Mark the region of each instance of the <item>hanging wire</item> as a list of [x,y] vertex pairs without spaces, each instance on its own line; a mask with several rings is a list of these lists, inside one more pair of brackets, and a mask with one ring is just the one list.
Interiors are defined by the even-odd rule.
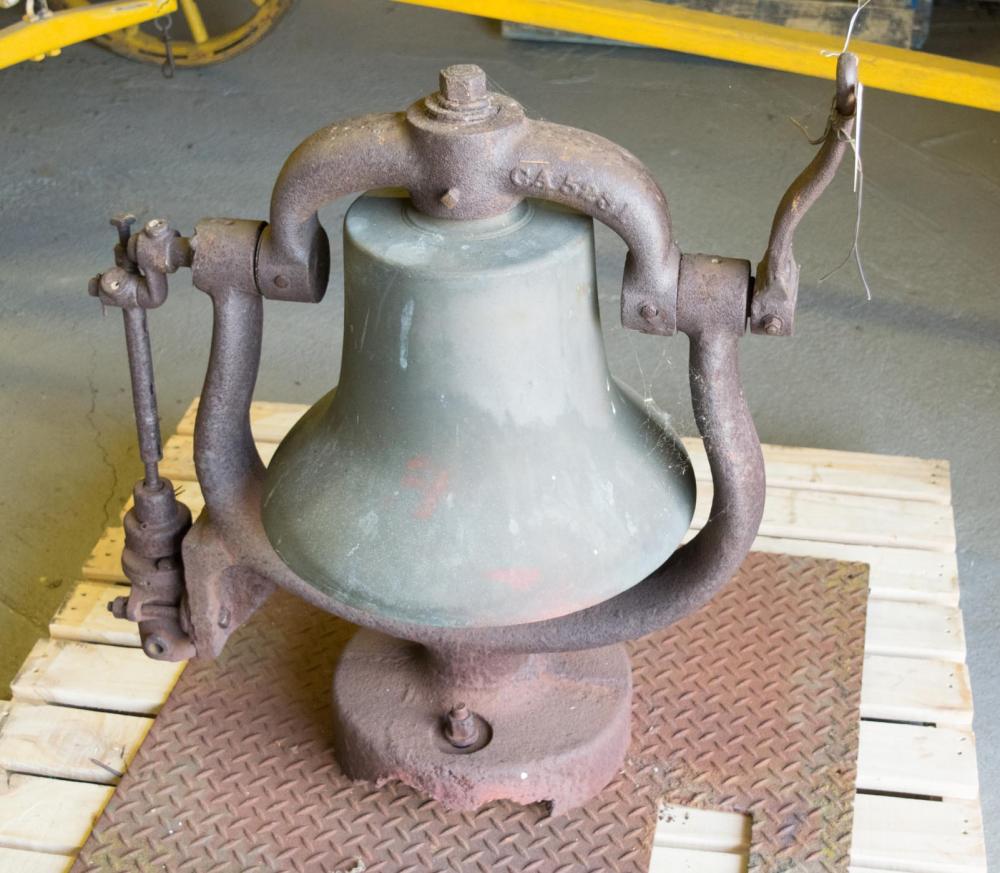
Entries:
[[[868,300],[872,299],[871,289],[865,274],[860,249],[860,235],[862,215],[864,173],[861,155],[861,142],[863,111],[863,85],[859,79],[856,91],[856,102],[854,136],[847,138],[854,154],[853,189],[856,195],[857,206],[854,236],[851,248],[840,263],[818,280],[821,284],[845,266],[853,257]],[[842,52],[822,51],[823,56],[836,57],[848,50],[856,23],[861,12],[872,0],[865,0],[859,3],[850,20]],[[807,132],[802,124],[792,119],[795,124],[808,136]]]

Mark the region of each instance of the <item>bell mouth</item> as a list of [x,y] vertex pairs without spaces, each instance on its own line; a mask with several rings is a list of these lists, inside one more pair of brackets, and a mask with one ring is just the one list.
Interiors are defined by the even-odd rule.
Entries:
[[[534,440],[505,441],[505,448],[488,450],[460,465],[401,446],[374,445],[361,433],[352,434],[333,392],[312,408],[277,451],[267,472],[263,517],[266,533],[277,554],[301,579],[330,598],[384,619],[435,627],[489,627],[537,622],[572,613],[609,599],[639,582],[669,559],[689,529],[696,497],[693,472],[683,442],[612,382],[616,411],[641,437],[619,446],[620,433],[586,446],[563,439],[541,464]],[[581,473],[617,453],[613,477]],[[520,455],[521,474],[513,480],[500,474],[499,453],[508,466]]]
[[340,386],[312,407],[280,445],[267,471],[261,517],[271,545],[293,572],[324,595],[383,619],[437,627],[493,627],[541,621],[585,609],[636,585],[669,558],[687,531],[694,510],[695,482],[685,449],[664,420],[614,382],[607,369],[597,307],[591,219],[537,203],[525,204],[470,231],[465,222],[431,219],[418,227],[403,201],[364,197],[352,206],[345,221],[345,343]]

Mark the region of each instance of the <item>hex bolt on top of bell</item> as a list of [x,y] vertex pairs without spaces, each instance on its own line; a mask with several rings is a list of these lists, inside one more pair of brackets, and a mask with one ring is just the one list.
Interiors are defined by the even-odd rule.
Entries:
[[482,106],[487,99],[487,81],[485,73],[479,66],[471,64],[458,64],[449,66],[441,70],[439,77],[439,86],[442,97],[451,104],[455,106]]
[[439,76],[439,92],[427,98],[426,105],[433,115],[463,124],[471,123],[483,120],[491,114],[491,103],[486,74],[479,66],[468,64],[451,65],[441,70]]
[[465,703],[459,703],[448,712],[446,718],[445,737],[455,748],[466,749],[476,744],[481,736],[475,717],[470,711]]

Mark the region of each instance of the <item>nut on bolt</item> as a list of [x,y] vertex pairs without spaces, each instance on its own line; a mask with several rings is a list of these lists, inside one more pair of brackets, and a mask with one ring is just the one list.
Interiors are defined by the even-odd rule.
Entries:
[[128,600],[128,596],[119,596],[108,602],[107,607],[109,612],[117,619],[127,619]]
[[456,108],[460,106],[475,106],[482,105],[487,99],[487,81],[485,73],[479,66],[471,64],[459,64],[449,66],[441,70],[439,77],[439,88],[441,96],[450,104],[454,104]]
[[447,713],[444,733],[446,738],[455,748],[464,749],[474,745],[479,739],[479,730],[475,717],[464,703],[459,703]]
[[783,328],[783,321],[779,316],[773,315],[767,315],[762,322],[762,326],[765,333],[772,336],[780,334]]

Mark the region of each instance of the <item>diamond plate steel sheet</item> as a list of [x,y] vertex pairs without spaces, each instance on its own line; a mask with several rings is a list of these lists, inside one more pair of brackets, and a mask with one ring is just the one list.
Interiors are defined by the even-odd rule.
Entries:
[[403,786],[353,784],[343,777],[331,753],[329,698],[333,663],[354,628],[281,592],[232,639],[219,660],[190,664],[76,862],[74,873],[168,870],[180,873],[418,873],[453,871],[537,871],[541,873],[646,873],[659,802],[742,812],[752,815],[751,871],[759,872],[847,873],[850,848],[867,585],[865,566],[777,555],[751,554],[736,578],[711,605],[681,623],[631,644],[635,686],[632,745],[621,773],[595,800],[567,814],[549,818],[544,807],[494,803],[474,813],[452,813]]

